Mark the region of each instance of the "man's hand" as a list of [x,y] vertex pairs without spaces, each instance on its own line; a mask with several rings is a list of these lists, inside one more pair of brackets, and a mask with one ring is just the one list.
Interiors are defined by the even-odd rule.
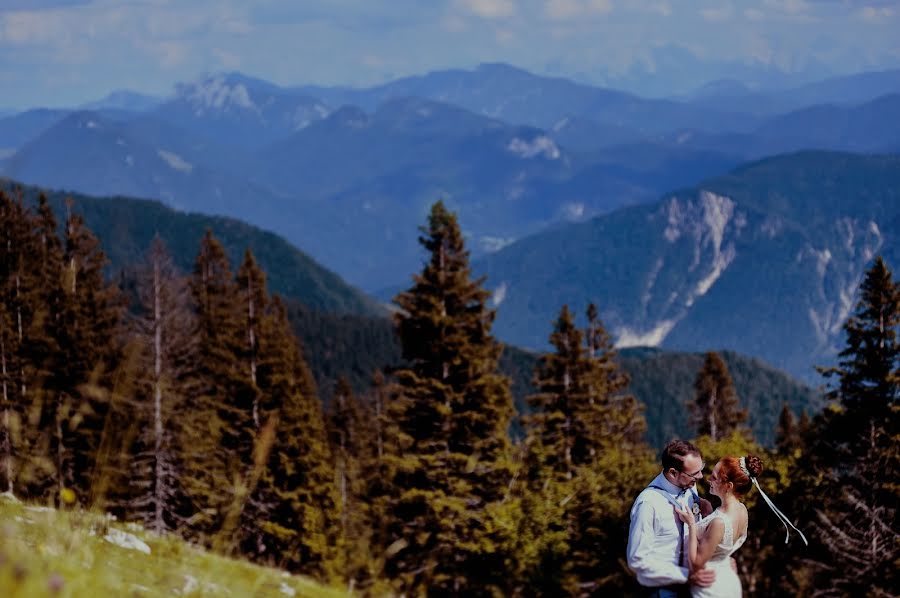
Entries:
[[711,569],[702,568],[704,569],[693,570],[690,574],[688,580],[690,584],[700,587],[710,587],[715,581],[716,573]]
[[705,517],[712,513],[713,509],[711,502],[701,497],[698,497],[698,502],[701,516]]

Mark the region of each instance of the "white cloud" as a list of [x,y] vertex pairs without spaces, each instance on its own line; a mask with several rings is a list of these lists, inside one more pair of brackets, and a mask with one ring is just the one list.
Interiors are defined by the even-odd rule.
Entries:
[[702,18],[709,22],[721,22],[729,20],[733,14],[733,10],[730,4],[726,4],[724,5],[703,9],[700,12]]
[[894,13],[893,9],[888,6],[882,7],[870,6],[866,6],[859,12],[862,19],[868,22],[881,24],[889,20],[893,17]]
[[761,21],[765,19],[765,13],[758,9],[753,8],[749,8],[744,10],[744,15],[748,20],[755,21]]
[[566,20],[579,15],[583,9],[577,0],[547,0],[544,5],[544,12],[547,17],[554,20]]
[[666,17],[671,16],[672,12],[671,4],[665,0],[662,1],[649,6],[651,11]]
[[13,45],[26,45],[41,46],[68,38],[70,34],[69,23],[65,13],[61,11],[54,11],[34,12],[20,11],[18,12],[11,12],[0,15],[0,44],[8,46]]
[[459,5],[465,10],[471,14],[478,17],[488,19],[500,19],[514,16],[516,12],[516,4],[511,0],[457,0]]
[[805,0],[765,0],[763,4],[784,13],[795,15],[806,13],[810,10],[810,4]]
[[607,14],[613,10],[613,5],[611,0],[545,0],[544,5],[544,14],[550,19],[559,21],[572,19],[590,15]]

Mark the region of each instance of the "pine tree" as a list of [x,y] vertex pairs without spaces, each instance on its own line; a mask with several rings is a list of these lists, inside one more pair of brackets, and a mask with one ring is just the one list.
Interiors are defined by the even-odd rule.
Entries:
[[92,480],[106,455],[99,454],[109,404],[109,390],[112,385],[111,373],[117,368],[120,349],[122,304],[117,289],[105,281],[103,271],[106,261],[98,240],[86,227],[81,216],[71,212],[71,201],[70,212],[66,220],[65,237],[60,287],[53,288],[57,310],[50,324],[57,350],[50,360],[50,375],[46,385],[55,397],[52,427],[56,462],[56,480],[58,487],[74,489],[82,499],[89,495]]
[[747,421],[747,411],[739,407],[740,403],[735,390],[732,379],[724,362],[717,352],[706,352],[704,363],[694,382],[695,395],[692,401],[687,402],[691,413],[691,422],[699,435],[708,435],[714,441],[727,437]]
[[193,302],[197,310],[197,356],[182,381],[186,390],[188,419],[183,426],[183,437],[176,440],[182,448],[183,470],[182,480],[186,501],[180,516],[186,520],[192,533],[209,543],[215,538],[219,547],[232,545],[234,530],[223,530],[228,514],[238,512],[246,464],[241,455],[245,430],[248,426],[247,411],[236,406],[235,402],[246,379],[240,368],[239,356],[244,346],[241,330],[236,286],[223,247],[208,230],[201,242],[189,285]]
[[801,429],[792,412],[785,402],[782,407],[775,433],[775,443],[776,449],[780,454],[787,455],[793,454],[795,450],[799,450],[801,443]]
[[[323,579],[329,579],[342,569],[341,556],[343,549],[339,535],[341,514],[322,406],[317,397],[314,381],[290,328],[283,303],[276,297],[260,339],[260,361],[258,365],[258,380],[263,391],[260,412],[264,437],[257,444],[255,456],[259,477],[252,503],[263,517],[259,522],[261,545],[251,547],[251,553],[263,559],[270,558],[287,568]],[[271,430],[271,436],[265,437],[266,430]]]
[[529,429],[533,431],[531,443],[530,460],[540,460],[531,467],[538,472],[551,472],[559,479],[570,480],[574,477],[576,467],[585,463],[591,448],[584,449],[585,442],[579,442],[581,450],[575,455],[576,439],[585,429],[578,417],[592,399],[598,399],[591,395],[590,365],[582,333],[575,325],[573,317],[567,306],[563,306],[549,341],[557,351],[544,354],[539,358],[534,377],[534,383],[538,393],[528,398],[533,413],[527,420]]
[[354,584],[358,581],[366,584],[371,576],[370,567],[372,563],[371,544],[371,531],[372,523],[368,497],[369,475],[377,472],[376,452],[377,448],[377,418],[375,410],[364,404],[353,392],[346,378],[341,377],[338,382],[327,413],[330,449],[334,457],[335,472],[340,500],[340,531],[341,543],[345,549],[343,560],[345,567],[343,576]]
[[613,342],[599,318],[599,312],[592,302],[587,309],[588,326],[585,332],[591,368],[592,396],[585,420],[585,435],[591,435],[590,446],[615,446],[623,449],[643,444],[643,438],[646,431],[646,421],[643,415],[643,407],[634,396],[626,392],[630,379],[628,375],[617,363]]
[[[576,328],[571,312],[564,305],[549,340],[556,352],[540,356],[533,381],[539,392],[528,399],[534,413],[525,421],[528,432],[526,463],[527,480],[523,502],[525,534],[534,537],[532,563],[525,566],[525,586],[551,594],[574,594],[621,586],[627,578],[608,553],[609,548],[625,538],[616,521],[625,515],[612,496],[635,484],[622,474],[623,468],[638,467],[649,460],[641,438],[646,425],[636,400],[623,392],[629,379],[618,367],[611,341],[603,328],[594,305],[587,309],[588,327],[584,332]],[[623,478],[620,484],[611,487],[609,480]]]
[[129,481],[133,491],[130,497],[129,515],[140,519],[149,528],[159,533],[176,528],[184,522],[178,517],[181,492],[179,486],[180,446],[175,442],[178,438],[188,440],[190,430],[184,431],[182,426],[191,419],[185,405],[188,398],[183,382],[196,355],[197,326],[185,277],[175,267],[163,241],[157,235],[152,242],[145,262],[138,273],[137,287],[140,309],[131,322],[132,337],[139,345],[141,375],[137,385],[134,412],[141,424],[141,432],[135,443]]
[[394,494],[389,500],[392,517],[385,546],[392,548],[387,570],[404,591],[479,594],[505,583],[499,548],[505,541],[497,513],[512,477],[508,431],[513,411],[508,379],[496,373],[501,346],[489,333],[495,313],[485,306],[490,293],[481,287],[482,280],[471,280],[468,255],[456,217],[439,202],[431,208],[428,225],[419,240],[430,256],[411,288],[394,298],[401,311],[395,316],[404,357],[410,366],[396,371],[397,393],[389,409],[398,435],[392,452],[386,458]]
[[24,326],[29,306],[24,303],[31,273],[26,269],[27,253],[32,250],[30,217],[20,198],[16,200],[0,191],[0,397],[2,413],[0,417],[0,490],[13,495],[18,468],[19,455],[22,451],[21,440],[21,427],[25,404],[23,389],[24,377],[23,344],[25,340]]
[[26,495],[40,499],[58,488],[57,469],[58,460],[53,447],[56,430],[56,408],[58,397],[50,383],[60,345],[53,331],[61,315],[63,247],[57,232],[57,221],[45,195],[40,194],[37,211],[30,223],[29,245],[22,247],[21,253],[25,258],[22,281],[22,341],[19,345],[21,364],[19,384],[22,407],[20,434],[20,458],[19,479]]
[[900,290],[885,262],[878,256],[866,274],[860,288],[860,297],[854,312],[844,326],[847,339],[837,367],[821,370],[828,377],[838,379],[828,394],[833,403],[818,420],[817,433],[811,437],[810,453],[828,458],[821,464],[826,473],[818,487],[816,517],[821,544],[812,548],[818,552],[814,558],[817,583],[846,594],[861,592],[871,595],[893,595],[900,586],[896,565],[900,556],[900,524],[896,505],[900,502],[900,427],[900,340]]

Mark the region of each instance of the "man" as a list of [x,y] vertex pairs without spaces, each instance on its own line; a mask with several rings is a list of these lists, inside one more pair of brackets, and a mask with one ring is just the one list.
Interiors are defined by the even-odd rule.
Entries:
[[694,489],[695,483],[703,478],[704,465],[699,449],[689,442],[676,439],[667,445],[661,455],[662,471],[637,497],[632,508],[627,553],[628,566],[636,574],[638,582],[648,590],[647,595],[662,598],[690,596],[689,584],[706,587],[715,581],[715,573],[707,568],[690,572],[685,551],[685,535],[687,531],[675,512],[675,506],[685,505],[698,516],[707,516],[712,510],[710,502],[699,497]]

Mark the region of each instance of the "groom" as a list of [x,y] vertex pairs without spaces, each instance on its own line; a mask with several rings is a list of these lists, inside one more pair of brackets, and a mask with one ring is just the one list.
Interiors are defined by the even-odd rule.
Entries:
[[636,574],[638,582],[647,589],[647,596],[663,598],[689,596],[689,585],[707,587],[715,581],[715,573],[708,569],[689,571],[685,549],[685,535],[687,531],[675,512],[675,507],[683,505],[692,510],[696,517],[708,515],[712,510],[710,502],[698,496],[694,487],[697,481],[703,478],[704,465],[699,449],[691,443],[681,440],[674,440],[665,447],[661,455],[662,471],[637,497],[632,508],[627,553],[627,565]]

